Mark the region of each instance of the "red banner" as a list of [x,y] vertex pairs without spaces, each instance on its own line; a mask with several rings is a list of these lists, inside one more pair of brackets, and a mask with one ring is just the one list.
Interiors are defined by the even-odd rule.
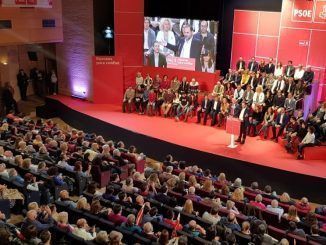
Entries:
[[170,68],[184,70],[188,70],[195,71],[195,66],[196,60],[193,58],[183,58],[171,56],[167,56],[166,58],[167,62],[167,67]]
[[2,7],[28,7],[45,8],[52,8],[53,0],[0,0],[1,6]]
[[93,75],[94,103],[101,104],[114,104],[119,105],[122,103],[123,95],[123,66],[121,57],[109,56],[93,56]]

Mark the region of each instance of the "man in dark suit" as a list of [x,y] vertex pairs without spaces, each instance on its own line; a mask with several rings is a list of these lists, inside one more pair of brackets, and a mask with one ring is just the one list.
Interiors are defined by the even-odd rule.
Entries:
[[[273,136],[274,137],[270,138],[276,142],[278,142],[278,137],[282,135],[285,127],[287,124],[289,120],[289,118],[287,114],[286,115],[285,110],[283,107],[280,109],[280,113],[278,113],[277,117],[274,123],[273,124],[272,128]],[[280,128],[279,129],[278,133],[276,133],[276,128]]]
[[240,142],[242,144],[246,143],[245,142],[246,137],[247,133],[247,129],[250,123],[249,120],[249,113],[250,111],[246,103],[244,102],[242,102],[242,108],[239,115],[239,119],[241,123],[240,124],[240,133],[238,138],[236,141],[236,142]]
[[227,74],[225,76],[223,82],[224,84],[228,83],[232,83],[230,82],[234,83],[234,73],[232,69],[229,69]]
[[255,61],[255,57],[252,57],[251,61],[248,63],[248,69],[250,72],[254,72],[256,73],[258,69],[258,62]]
[[214,100],[211,103],[211,109],[210,111],[212,120],[211,121],[211,126],[214,126],[216,124],[217,120],[217,115],[218,115],[220,111],[220,107],[221,103],[218,96],[215,96]]
[[203,46],[204,50],[200,53],[204,54],[206,52],[210,53],[212,55],[214,54],[215,44],[215,42],[214,37],[212,33],[208,32],[208,23],[206,20],[202,20],[201,22],[200,20],[200,31],[195,34],[194,37],[195,38],[199,40],[203,43]]
[[203,112],[204,114],[204,125],[206,125],[208,115],[209,115],[211,108],[211,100],[209,99],[207,94],[206,93],[203,100],[202,100],[200,108],[198,108],[197,115],[197,123],[200,123],[201,121],[201,116]]
[[294,77],[295,69],[291,60],[290,61],[289,59],[288,64],[285,68],[284,75],[285,73],[285,77],[289,78],[290,77]]
[[167,67],[167,63],[165,55],[164,55],[159,52],[159,43],[155,41],[153,51],[150,55],[149,57],[148,64],[150,66],[158,67],[162,67],[166,68]]
[[242,57],[239,57],[239,59],[236,64],[236,67],[237,71],[242,70],[246,69],[245,68],[245,62]]
[[270,73],[274,74],[275,69],[275,65],[273,63],[273,58],[270,58],[269,62],[270,63],[266,64],[265,69],[266,74],[272,74]]
[[258,80],[258,85],[262,87],[265,92],[267,81],[266,72],[263,72]]
[[27,94],[26,96],[28,84],[28,77],[26,73],[25,73],[23,69],[20,69],[18,75],[17,73],[17,78],[18,86],[20,91],[21,99],[25,101],[26,99],[27,101]]
[[240,73],[237,71],[236,71],[233,78],[235,86],[239,85],[241,82],[242,77]]
[[188,93],[189,83],[187,82],[187,78],[184,76],[182,79],[181,84],[180,82],[179,90],[178,90],[180,94],[182,93],[186,93],[186,94]]
[[312,71],[310,66],[307,66],[303,76],[302,79],[302,80],[304,83],[305,91],[307,95],[310,95],[311,93],[311,85],[313,81],[314,77],[314,72]]
[[258,81],[256,77],[254,72],[251,72],[247,85],[248,83],[254,91],[257,86],[258,84]]
[[178,57],[187,58],[194,58],[195,60],[195,69],[196,71],[200,71],[202,70],[200,61],[201,53],[203,45],[202,41],[197,39],[193,37],[193,31],[192,27],[186,24],[185,26],[184,24],[183,31],[184,37],[179,40],[176,46],[169,43],[163,43],[163,46],[174,51]]

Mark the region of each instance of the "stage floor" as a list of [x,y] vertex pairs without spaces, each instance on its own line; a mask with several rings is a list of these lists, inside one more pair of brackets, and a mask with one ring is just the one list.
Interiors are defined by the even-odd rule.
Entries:
[[247,137],[246,143],[232,150],[226,146],[230,143],[230,135],[226,133],[225,129],[214,127],[196,124],[196,118],[189,118],[187,123],[181,121],[176,123],[173,118],[154,117],[150,117],[146,115],[139,115],[135,113],[122,113],[120,106],[116,106],[90,103],[64,96],[57,95],[49,98],[57,100],[74,110],[103,121],[131,131],[185,147],[209,153],[252,163],[263,166],[291,172],[306,175],[322,178],[326,178],[326,155],[324,160],[296,160],[296,155],[288,154],[282,146],[270,140],[264,140],[259,137]]

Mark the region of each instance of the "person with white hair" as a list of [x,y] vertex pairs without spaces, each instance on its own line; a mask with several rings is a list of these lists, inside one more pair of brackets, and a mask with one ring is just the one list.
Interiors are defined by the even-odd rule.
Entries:
[[[156,39],[157,42],[164,42],[169,43],[172,45],[176,45],[176,40],[173,32],[172,31],[172,21],[168,18],[162,18],[160,21],[160,26],[159,24],[160,30],[157,34]],[[165,56],[170,55],[174,55],[174,52],[168,49],[162,45],[160,45],[159,50],[161,54],[162,52]]]
[[188,194],[184,196],[184,198],[189,199],[193,201],[197,201],[198,202],[202,201],[202,198],[199,196],[195,194],[195,187],[191,186],[190,188],[189,186]]
[[278,203],[279,202],[275,199],[271,201],[271,205],[268,205],[266,209],[266,210],[271,212],[274,213],[278,214],[279,220],[280,220],[284,212],[284,209],[281,207],[279,207]]

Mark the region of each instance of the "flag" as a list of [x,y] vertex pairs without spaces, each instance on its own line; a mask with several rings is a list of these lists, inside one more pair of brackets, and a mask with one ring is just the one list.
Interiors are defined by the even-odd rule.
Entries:
[[143,217],[143,212],[145,205],[146,204],[144,204],[139,211],[137,215],[135,224],[138,225],[139,225]]
[[172,232],[172,237],[177,237],[177,230],[181,229],[180,228],[180,212],[177,217],[176,223]]

